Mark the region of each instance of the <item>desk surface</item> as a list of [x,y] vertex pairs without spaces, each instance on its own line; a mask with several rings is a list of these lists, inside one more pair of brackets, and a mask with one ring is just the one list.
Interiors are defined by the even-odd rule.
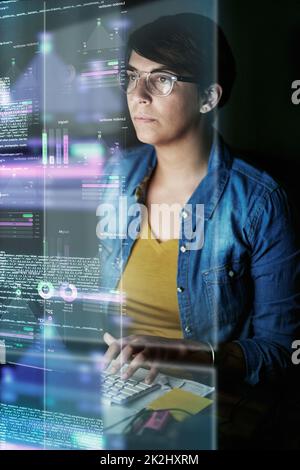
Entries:
[[[245,384],[227,384],[227,386],[220,386],[218,391],[211,396],[214,400],[214,405],[207,408],[198,414],[182,423],[177,423],[163,435],[153,436],[149,439],[138,436],[130,435],[123,441],[125,449],[170,449],[179,450],[223,449],[243,450],[256,449],[300,449],[300,433],[299,429],[300,417],[300,410],[299,385],[298,380],[291,382],[286,382],[280,386],[268,385],[252,387]],[[113,435],[110,443],[113,445]]]
[[[158,398],[169,392],[174,388],[178,388],[182,390],[194,393],[200,396],[207,396],[212,393],[214,379],[212,376],[215,372],[204,370],[202,377],[206,379],[199,382],[192,381],[185,378],[179,378],[174,376],[159,374],[155,381],[161,384],[161,387],[147,395],[124,406],[114,405],[116,404],[106,405],[103,402],[103,415],[104,429],[107,433],[122,434],[128,423],[140,411],[145,408],[151,403]],[[137,380],[143,380],[147,374],[147,369],[140,369],[132,376]]]

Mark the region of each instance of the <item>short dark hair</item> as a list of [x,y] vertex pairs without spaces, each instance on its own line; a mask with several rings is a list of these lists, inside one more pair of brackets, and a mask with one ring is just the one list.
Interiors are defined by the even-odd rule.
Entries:
[[188,73],[199,80],[199,88],[201,93],[213,83],[219,83],[223,90],[223,94],[218,107],[224,106],[230,95],[236,74],[236,65],[231,49],[223,32],[217,24],[208,18],[199,14],[188,13],[160,17],[151,23],[146,24],[132,32],[128,40],[126,54],[126,66],[133,51],[148,59],[162,64],[179,74]]

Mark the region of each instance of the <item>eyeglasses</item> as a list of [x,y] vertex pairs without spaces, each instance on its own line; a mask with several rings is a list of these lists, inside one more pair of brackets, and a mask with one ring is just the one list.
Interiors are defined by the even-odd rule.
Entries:
[[141,76],[145,74],[145,78],[146,88],[151,95],[160,96],[168,96],[172,92],[175,82],[179,81],[183,82],[194,83],[199,83],[195,78],[189,77],[180,76],[173,74],[165,72],[146,72],[127,70],[122,70],[119,75],[119,79],[121,88],[128,94],[132,93],[135,89],[139,80],[140,80]]

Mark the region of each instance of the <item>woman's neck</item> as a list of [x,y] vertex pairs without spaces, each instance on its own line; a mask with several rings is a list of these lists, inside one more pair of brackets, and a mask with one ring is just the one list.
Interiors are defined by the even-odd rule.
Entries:
[[155,147],[157,158],[157,165],[155,171],[155,176],[156,182],[168,186],[186,184],[189,182],[191,184],[196,183],[206,175],[210,151],[212,143],[212,132],[202,132],[197,130],[182,138],[182,139],[168,145]]

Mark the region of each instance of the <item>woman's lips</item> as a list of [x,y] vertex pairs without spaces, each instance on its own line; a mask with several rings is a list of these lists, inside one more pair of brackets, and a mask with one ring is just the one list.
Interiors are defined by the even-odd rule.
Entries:
[[150,123],[156,121],[155,119],[148,117],[136,116],[134,119],[135,121],[143,123]]

